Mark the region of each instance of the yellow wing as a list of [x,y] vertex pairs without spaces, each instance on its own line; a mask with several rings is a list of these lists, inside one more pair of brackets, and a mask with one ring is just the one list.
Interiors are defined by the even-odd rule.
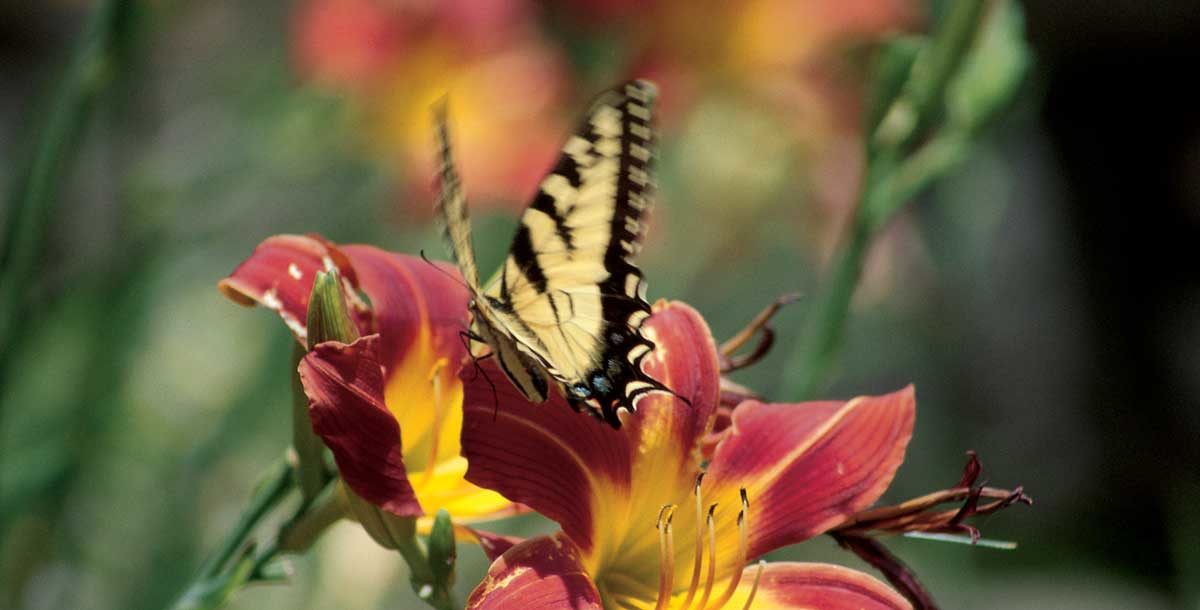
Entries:
[[654,346],[637,331],[651,310],[644,298],[643,275],[631,260],[639,250],[643,233],[642,215],[650,208],[652,145],[651,110],[656,88],[647,81],[637,80],[601,95],[593,104],[580,128],[566,143],[558,163],[541,184],[537,196],[522,217],[501,274],[484,292],[490,313],[507,333],[555,379],[574,408],[585,408],[619,428],[618,408],[634,409],[634,398],[651,390],[670,391],[641,371],[640,361]]
[[442,99],[434,107],[436,137],[440,160],[440,167],[437,174],[439,186],[439,196],[435,205],[443,220],[444,237],[455,260],[474,297],[480,292],[479,276],[473,248],[466,198],[455,165],[449,138],[446,114],[446,100]]
[[539,363],[523,352],[501,323],[497,322],[480,289],[477,266],[474,254],[466,199],[454,161],[448,133],[445,100],[435,106],[435,127],[440,160],[438,175],[439,195],[436,205],[444,224],[444,237],[471,293],[471,308],[474,327],[472,337],[488,344],[507,377],[531,401],[541,403],[547,398],[547,386]]

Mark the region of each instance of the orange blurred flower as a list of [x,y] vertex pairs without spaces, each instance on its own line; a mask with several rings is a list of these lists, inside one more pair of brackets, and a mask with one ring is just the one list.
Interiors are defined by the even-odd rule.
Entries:
[[[408,200],[428,202],[433,167],[429,109],[439,99],[447,95],[462,144],[458,150],[465,180],[472,184],[478,207],[524,204],[552,159],[566,121],[557,112],[567,88],[566,66],[556,49],[543,41],[533,22],[531,4],[498,0],[432,2],[365,0],[306,0],[294,16],[294,56],[298,71],[308,80],[347,95],[361,110],[368,147],[398,170],[411,192],[400,193]],[[426,215],[431,206],[422,205],[412,211]]]

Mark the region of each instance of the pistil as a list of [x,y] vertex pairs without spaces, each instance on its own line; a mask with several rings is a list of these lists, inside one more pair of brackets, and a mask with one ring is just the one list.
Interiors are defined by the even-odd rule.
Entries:
[[448,363],[446,358],[441,358],[433,365],[430,377],[430,382],[433,388],[434,406],[431,427],[430,447],[427,461],[421,479],[421,486],[425,485],[432,477],[437,460],[440,440],[440,433],[445,419],[444,414],[444,405],[445,401],[444,390],[440,373]]

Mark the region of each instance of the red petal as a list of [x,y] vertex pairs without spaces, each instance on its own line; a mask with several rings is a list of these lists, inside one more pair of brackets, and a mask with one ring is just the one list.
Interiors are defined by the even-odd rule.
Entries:
[[[679,475],[691,481],[698,467],[694,460],[702,439],[712,425],[712,416],[718,405],[720,383],[719,368],[715,344],[707,324],[698,312],[684,303],[659,301],[654,307],[654,313],[643,326],[643,333],[656,344],[656,348],[642,361],[645,372],[678,394],[689,399],[690,407],[673,397],[662,393],[652,393],[637,403],[639,416],[628,419],[631,437],[640,439],[669,430],[673,439],[670,445],[687,458],[679,465],[687,470]],[[646,443],[642,442],[642,451],[647,449]]]
[[383,379],[378,357],[379,335],[368,335],[349,345],[329,342],[318,345],[300,362],[299,371],[302,383],[310,401],[310,413],[315,431],[332,451],[343,480],[361,497],[399,516],[421,516],[423,512],[408,480],[401,449],[400,427],[383,402]]
[[317,236],[277,235],[264,240],[245,261],[238,266],[230,276],[220,281],[218,287],[225,296],[240,304],[249,306],[257,303],[276,311],[302,343],[306,333],[307,306],[316,272],[334,267],[353,285],[355,281],[354,270],[337,247]]
[[[592,498],[602,492],[593,484],[628,489],[630,473],[630,450],[627,436],[587,416],[573,412],[560,395],[554,392],[543,405],[530,404],[503,375],[493,359],[481,361],[479,370],[464,369],[464,418],[461,449],[468,461],[467,480],[481,487],[497,491],[510,500],[528,505],[538,512],[558,522],[569,536],[585,550],[592,546]],[[496,387],[494,395],[488,380]]]
[[[819,608],[823,610],[911,610],[911,604],[895,591],[879,581],[863,573],[839,566],[824,564],[798,563],[772,563],[766,565],[762,574],[758,590],[750,607],[760,610],[776,608],[783,609],[804,609]],[[759,567],[751,566],[746,569],[740,589],[751,586]]]
[[433,352],[448,359],[457,368],[467,353],[459,333],[466,330],[469,319],[467,305],[469,296],[456,268],[446,263],[430,263],[418,257],[390,253],[370,246],[348,245],[341,247],[357,272],[358,284],[370,299],[377,331],[386,339],[381,346],[381,361],[389,374],[410,351],[413,344],[424,328],[432,331]]
[[734,410],[732,428],[716,450],[705,480],[705,494],[725,495],[740,487],[748,488],[750,507],[750,557],[815,536],[838,524],[849,515],[871,505],[884,492],[902,461],[915,419],[915,400],[912,386],[881,397],[861,397],[844,403],[828,402],[785,404],[745,403]]
[[535,538],[511,548],[493,563],[484,579],[467,600],[466,610],[561,610],[565,608],[580,610],[602,608],[600,596],[594,584],[582,568],[580,553],[570,541],[560,536]]
[[524,539],[516,536],[510,536],[496,533],[459,524],[454,524],[460,540],[473,540],[478,544],[490,561],[494,561],[510,549],[524,541]]
[[[617,502],[638,503],[629,493],[636,460],[651,460],[644,470],[671,483],[680,482],[682,494],[689,492],[698,468],[694,452],[716,402],[718,381],[716,353],[705,323],[694,310],[680,303],[661,307],[644,325],[659,347],[645,359],[647,373],[693,402],[690,408],[673,396],[654,392],[638,401],[638,413],[625,418],[626,427],[619,431],[571,410],[558,392],[553,392],[544,405],[529,404],[490,359],[481,361],[479,371],[467,366],[462,373],[465,386],[464,405],[463,454],[470,462],[466,479],[482,487],[495,490],[509,499],[527,505],[554,520],[585,553],[592,550],[596,535],[593,508]],[[639,487],[638,493],[673,494],[670,484]]]

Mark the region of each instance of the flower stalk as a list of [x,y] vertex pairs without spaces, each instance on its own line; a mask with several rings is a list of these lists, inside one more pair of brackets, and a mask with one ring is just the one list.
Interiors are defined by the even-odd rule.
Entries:
[[866,255],[882,228],[921,193],[961,164],[984,128],[994,120],[1019,88],[1030,59],[1025,43],[1020,8],[1013,0],[965,0],[951,4],[939,27],[928,40],[901,37],[885,45],[877,66],[872,104],[867,116],[866,159],[865,177],[858,204],[841,245],[834,255],[824,288],[817,295],[790,369],[801,373],[788,381],[787,394],[797,398],[810,398],[822,388],[841,341],[852,297],[862,273]]
[[[310,413],[310,399],[301,383],[299,369],[293,368],[293,446],[284,459],[272,469],[235,526],[218,549],[205,564],[199,575],[172,606],[172,610],[208,610],[220,607],[236,591],[248,583],[285,581],[291,572],[280,555],[307,551],[319,536],[340,519],[352,515],[380,545],[398,551],[409,566],[413,590],[425,603],[439,610],[451,610],[456,607],[451,594],[455,561],[454,536],[449,514],[442,510],[435,520],[429,544],[424,546],[417,536],[417,517],[396,515],[360,497],[343,482],[327,464],[325,444],[315,432]],[[332,342],[345,345],[358,341],[360,333],[351,316],[342,275],[334,268],[314,272],[303,335],[306,350],[298,345],[293,360],[297,364],[318,345]],[[256,543],[255,532],[268,516],[274,514],[294,491],[299,491],[300,503],[278,529],[262,537],[267,543]]]

